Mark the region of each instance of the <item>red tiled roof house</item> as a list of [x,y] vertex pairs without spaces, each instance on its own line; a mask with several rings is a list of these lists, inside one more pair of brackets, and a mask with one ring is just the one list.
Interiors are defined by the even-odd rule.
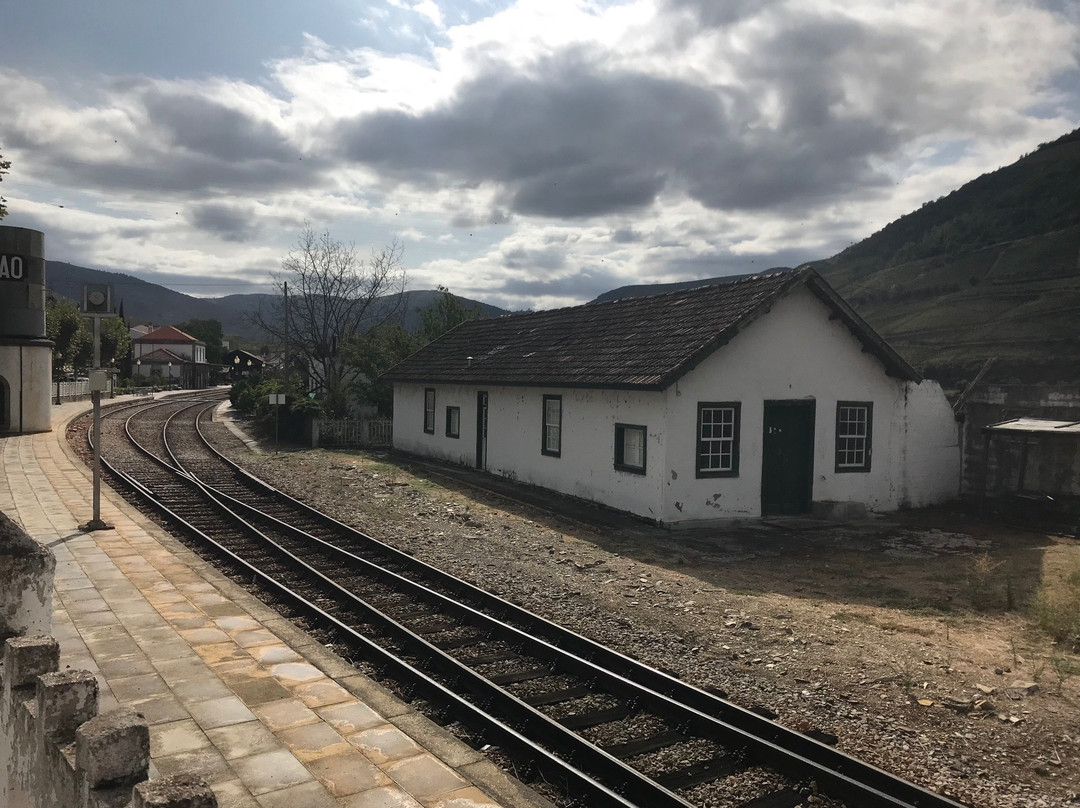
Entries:
[[132,340],[133,360],[133,374],[138,377],[148,377],[156,374],[171,380],[176,379],[181,387],[192,389],[201,389],[207,387],[209,380],[209,366],[206,360],[206,346],[204,342],[172,326],[164,326]]

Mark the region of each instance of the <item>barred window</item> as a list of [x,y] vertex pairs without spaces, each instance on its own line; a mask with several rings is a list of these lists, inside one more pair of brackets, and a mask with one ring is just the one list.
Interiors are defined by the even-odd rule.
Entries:
[[698,402],[697,445],[697,459],[696,468],[698,477],[727,476],[738,476],[739,453],[740,402]]
[[423,429],[425,433],[431,434],[435,434],[435,414],[436,410],[435,403],[435,388],[425,388],[424,399],[424,424]]
[[835,472],[852,472],[869,471],[871,467],[873,406],[872,402],[842,402],[837,403],[836,430],[836,447]]
[[646,427],[639,425],[615,424],[615,442],[614,465],[616,469],[641,474],[645,474],[646,458]]
[[543,395],[542,431],[542,454],[557,457],[561,455],[561,395]]

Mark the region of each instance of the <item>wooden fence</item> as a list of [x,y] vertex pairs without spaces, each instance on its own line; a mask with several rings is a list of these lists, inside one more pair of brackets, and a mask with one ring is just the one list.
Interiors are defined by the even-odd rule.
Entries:
[[392,444],[392,420],[388,418],[365,418],[361,419],[317,419],[313,422],[312,447],[341,448],[351,447],[368,448],[389,448]]

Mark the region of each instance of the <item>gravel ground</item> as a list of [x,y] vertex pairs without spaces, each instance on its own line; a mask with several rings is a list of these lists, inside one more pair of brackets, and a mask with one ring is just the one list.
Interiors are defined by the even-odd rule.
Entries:
[[973,806],[1072,806],[1080,802],[1080,658],[1040,637],[1023,614],[1044,565],[1077,548],[1074,540],[979,524],[950,511],[911,512],[864,524],[819,530],[757,524],[711,532],[673,533],[645,526],[615,534],[417,471],[403,458],[379,453],[310,451],[252,454],[216,426],[215,432],[237,460],[273,485],[387,542],[616,649],[701,687],[724,690],[736,704],[769,713],[788,728],[835,737],[839,749]]

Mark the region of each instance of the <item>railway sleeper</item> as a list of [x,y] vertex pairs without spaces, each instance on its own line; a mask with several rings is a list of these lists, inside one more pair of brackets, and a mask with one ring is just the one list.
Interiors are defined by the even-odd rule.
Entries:
[[554,675],[554,671],[547,667],[538,667],[534,668],[498,674],[488,677],[489,681],[497,685],[502,685],[528,681]]
[[692,764],[654,777],[655,781],[672,791],[689,788],[705,783],[710,783],[735,773],[744,768],[745,764],[742,756],[725,753],[710,759]]
[[573,687],[529,695],[520,698],[532,707],[548,706],[584,697],[592,694],[593,690],[588,685],[578,685]]
[[583,713],[569,715],[559,719],[559,723],[568,729],[575,730],[586,729],[600,725],[622,720],[634,714],[634,709],[627,704],[621,704],[615,707]]
[[625,759],[639,755],[650,753],[688,740],[687,736],[676,730],[671,730],[664,732],[620,743],[606,745],[602,747],[608,753],[621,759]]
[[740,808],[795,808],[805,803],[805,797],[794,790],[789,788],[785,788],[778,791],[763,795],[743,804]]

